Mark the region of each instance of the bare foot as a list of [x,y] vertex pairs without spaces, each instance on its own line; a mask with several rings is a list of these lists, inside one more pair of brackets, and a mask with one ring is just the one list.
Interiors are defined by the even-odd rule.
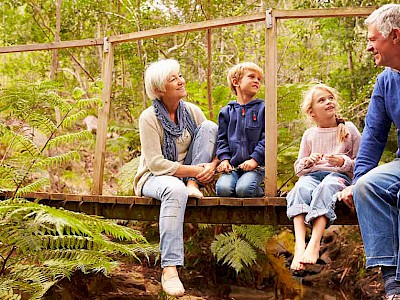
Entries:
[[317,261],[319,257],[320,244],[310,243],[309,242],[304,253],[303,257],[301,261],[302,264],[315,264]]
[[197,182],[193,181],[188,181],[187,184],[188,196],[190,197],[199,198],[197,199],[202,199],[204,196],[200,190],[199,190]]
[[295,247],[295,252],[290,268],[292,270],[297,271],[305,269],[304,265],[301,262],[302,259],[305,251],[305,248],[303,247]]

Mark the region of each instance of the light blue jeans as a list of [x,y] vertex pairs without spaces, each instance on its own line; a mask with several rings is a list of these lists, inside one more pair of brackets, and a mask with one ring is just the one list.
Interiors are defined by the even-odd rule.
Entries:
[[[159,221],[160,242],[161,262],[161,267],[172,266],[184,266],[183,226],[185,210],[188,197],[188,192],[185,184],[181,179],[174,176],[163,175],[159,176],[151,175],[145,183],[142,189],[142,195],[160,200],[161,202]],[[192,165],[203,163],[211,162],[215,156],[217,132],[217,125],[210,121],[205,121],[198,126],[188,154],[187,161]]]
[[222,174],[217,181],[216,186],[216,192],[218,196],[223,197],[243,197],[241,198],[250,197],[260,197],[264,195],[264,190],[260,185],[263,181],[265,176],[265,172],[264,168],[257,168],[252,171],[246,172],[242,170],[236,170],[229,173]]
[[354,189],[354,200],[363,241],[366,258],[366,267],[383,266],[397,266],[396,280],[400,280],[400,267],[398,258],[399,254],[399,218],[400,190],[400,159],[398,158],[389,163],[381,165],[371,170],[360,178],[356,183]]
[[336,193],[342,190],[350,184],[350,179],[344,174],[334,172],[318,171],[301,176],[293,188],[288,194],[286,198],[287,202],[287,215],[289,219],[301,214],[305,214],[305,222],[307,225],[311,225],[314,219],[321,216],[326,216],[328,220],[327,227],[329,227],[336,219],[336,215],[334,210],[336,201]]

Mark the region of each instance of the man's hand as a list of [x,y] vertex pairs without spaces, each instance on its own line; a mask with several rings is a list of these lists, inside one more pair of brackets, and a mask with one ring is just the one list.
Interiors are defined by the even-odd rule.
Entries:
[[339,201],[343,201],[353,212],[355,209],[353,198],[353,191],[354,187],[352,184],[341,191],[338,195],[338,199]]

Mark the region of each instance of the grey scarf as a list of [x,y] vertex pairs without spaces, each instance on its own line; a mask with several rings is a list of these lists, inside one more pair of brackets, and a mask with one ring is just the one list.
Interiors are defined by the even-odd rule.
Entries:
[[178,120],[178,124],[176,124],[171,120],[167,111],[162,101],[158,99],[154,99],[153,104],[154,110],[157,118],[161,123],[164,130],[163,139],[162,151],[165,158],[172,161],[178,161],[178,154],[176,146],[176,139],[182,135],[185,129],[187,129],[193,139],[194,134],[196,127],[194,120],[190,114],[188,109],[183,101],[181,100],[178,105],[177,114]]

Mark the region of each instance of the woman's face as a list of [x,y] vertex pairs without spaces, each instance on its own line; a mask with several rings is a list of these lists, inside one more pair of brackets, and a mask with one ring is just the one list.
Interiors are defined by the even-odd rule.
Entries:
[[165,86],[165,92],[160,92],[160,98],[165,101],[170,100],[176,100],[178,101],[183,98],[187,96],[187,93],[185,89],[185,81],[182,75],[178,72],[174,72],[170,74],[170,75],[167,79],[164,88]]

